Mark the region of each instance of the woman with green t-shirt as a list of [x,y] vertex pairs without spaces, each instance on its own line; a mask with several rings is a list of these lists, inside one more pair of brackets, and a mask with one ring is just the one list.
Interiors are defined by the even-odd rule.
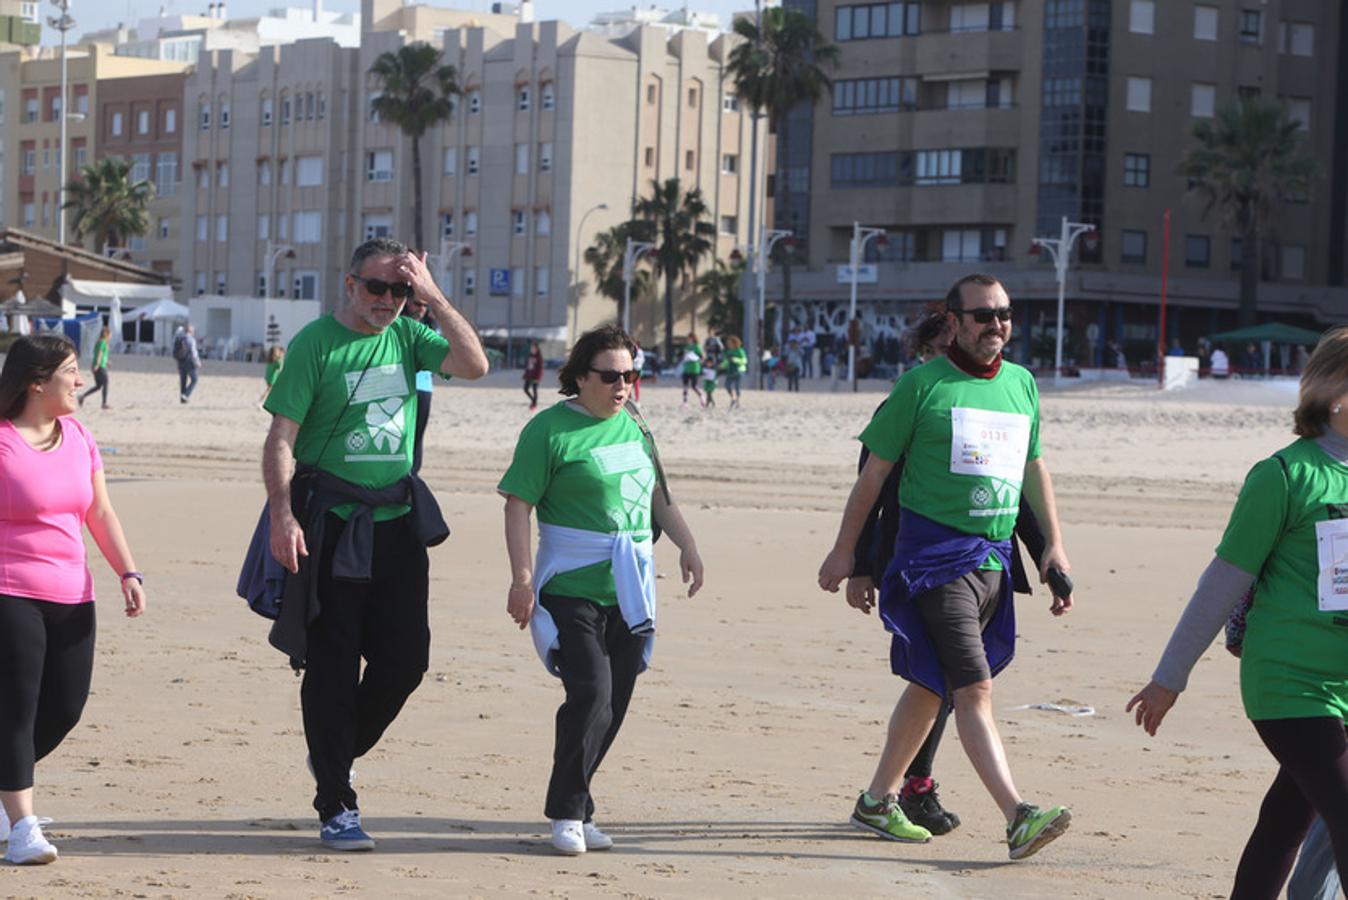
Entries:
[[726,350],[724,355],[725,365],[725,388],[731,400],[730,405],[732,409],[739,406],[741,394],[741,378],[747,370],[747,354],[739,337],[734,335],[729,335],[724,340]]
[[284,363],[285,347],[277,343],[269,349],[266,355],[266,365],[264,373],[264,388],[258,400],[258,407],[262,409],[266,400],[278,378]]
[[[594,825],[591,781],[623,721],[637,676],[647,665],[655,632],[655,572],[651,551],[653,522],[680,548],[680,568],[691,598],[703,583],[703,566],[692,535],[666,490],[652,440],[627,399],[638,374],[632,364],[635,347],[630,337],[616,326],[605,326],[580,336],[559,374],[561,393],[569,398],[538,413],[521,432],[512,463],[497,488],[505,497],[506,540],[512,575],[506,610],[521,629],[530,625],[536,650],[551,673],[561,678],[567,695],[557,714],[553,765],[544,811],[552,823],[552,845],[568,856],[612,847],[612,840]],[[536,507],[540,526],[537,559],[531,558],[529,518]]]
[[108,400],[108,381],[107,369],[109,350],[110,328],[104,326],[93,348],[92,361],[92,373],[94,377],[94,386],[79,396],[79,405],[83,405],[85,398],[101,390],[102,394],[101,409],[109,409]]
[[1126,709],[1137,708],[1136,721],[1153,735],[1185,686],[1189,673],[1243,595],[1254,587],[1241,653],[1241,693],[1246,714],[1281,768],[1265,797],[1236,874],[1232,898],[1273,898],[1278,896],[1316,813],[1325,820],[1340,873],[1348,870],[1348,604],[1348,326],[1326,332],[1304,369],[1294,423],[1299,439],[1251,468],[1219,545],[1175,631],[1149,684],[1131,699]]

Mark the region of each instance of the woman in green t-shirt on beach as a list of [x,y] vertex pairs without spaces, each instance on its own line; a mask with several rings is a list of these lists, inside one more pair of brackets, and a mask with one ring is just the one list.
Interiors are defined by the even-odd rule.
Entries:
[[[538,413],[522,430],[511,464],[497,488],[506,497],[505,526],[512,575],[506,610],[521,629],[530,625],[535,646],[548,670],[562,679],[567,696],[556,716],[555,748],[544,813],[552,822],[552,846],[567,855],[611,848],[613,841],[594,825],[591,781],[623,721],[637,675],[646,667],[655,631],[655,574],[651,551],[653,522],[679,547],[682,577],[693,597],[703,582],[703,566],[691,532],[665,489],[653,443],[637,413],[629,414],[628,397],[638,375],[632,363],[635,347],[630,337],[616,326],[605,326],[580,336],[559,374],[562,394],[569,398]],[[530,513],[537,509],[539,544],[536,561],[530,553]]]
[[101,331],[99,337],[94,346],[92,356],[92,373],[94,377],[94,386],[79,396],[79,403],[81,407],[87,397],[97,392],[102,391],[102,409],[109,409],[108,398],[108,380],[107,369],[110,344],[110,328],[105,326]]
[[277,343],[266,352],[266,367],[264,373],[264,388],[258,400],[258,406],[261,410],[282,369],[285,353],[285,347]]
[[1294,430],[1300,439],[1251,468],[1213,560],[1204,572],[1150,682],[1128,704],[1140,725],[1153,735],[1187,683],[1187,675],[1245,593],[1254,588],[1241,651],[1240,684],[1245,713],[1281,768],[1265,797],[1236,874],[1232,897],[1271,898],[1279,894],[1311,823],[1318,813],[1329,833],[1340,873],[1348,872],[1348,608],[1348,327],[1337,327],[1323,336],[1303,372]]

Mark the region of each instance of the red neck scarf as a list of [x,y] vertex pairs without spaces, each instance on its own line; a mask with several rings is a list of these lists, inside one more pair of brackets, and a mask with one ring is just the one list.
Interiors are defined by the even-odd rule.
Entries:
[[1000,351],[992,361],[986,364],[981,363],[974,359],[959,347],[957,343],[951,342],[947,352],[947,357],[956,367],[970,375],[982,379],[992,379],[998,374],[1003,358]]

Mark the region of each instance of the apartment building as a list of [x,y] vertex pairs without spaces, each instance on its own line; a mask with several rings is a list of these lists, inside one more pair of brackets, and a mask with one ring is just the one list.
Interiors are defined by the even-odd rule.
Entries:
[[[184,134],[183,159],[191,169],[182,196],[181,258],[190,293],[263,293],[274,268],[271,294],[338,301],[350,250],[360,240],[382,234],[413,241],[412,143],[372,110],[377,88],[367,73],[380,54],[416,40],[442,47],[463,88],[451,119],[421,140],[425,241],[445,290],[491,338],[559,340],[617,315],[614,301],[595,295],[581,253],[599,232],[627,219],[634,198],[649,193],[652,180],[678,177],[685,187],[700,187],[719,230],[716,254],[726,256],[743,242],[749,118],[731,98],[724,68],[732,38],[705,29],[633,24],[624,33],[608,20],[603,34],[530,19],[527,3],[518,12],[480,13],[366,0],[360,16],[366,30],[355,51],[324,40],[306,40],[249,53],[205,53],[183,89],[190,125]],[[637,298],[632,323],[645,342],[658,337],[664,320],[656,298]],[[680,298],[678,332],[694,328],[697,298],[690,293]]]
[[[1095,225],[1096,234],[1076,247],[1067,283],[1067,355],[1085,365],[1098,363],[1105,343],[1117,339],[1136,360],[1155,347],[1165,211],[1170,211],[1169,328],[1192,351],[1196,338],[1235,324],[1240,242],[1218,213],[1207,214],[1177,167],[1195,142],[1192,128],[1241,95],[1281,101],[1302,125],[1321,170],[1307,195],[1282,199],[1265,249],[1259,307],[1265,316],[1314,326],[1342,320],[1348,302],[1343,265],[1348,246],[1348,72],[1344,58],[1346,22],[1341,6],[1300,0],[1084,0],[862,3],[786,1],[816,17],[821,32],[843,52],[830,97],[793,115],[779,153],[792,197],[775,224],[797,231],[800,258],[792,271],[788,318],[839,335],[845,325],[851,273],[845,271],[853,222],[887,229],[888,245],[868,245],[858,296],[872,338],[894,337],[921,302],[939,299],[959,274],[986,269],[1005,280],[1018,307],[1015,359],[1044,362],[1056,321],[1056,277],[1047,255],[1032,253],[1033,237],[1057,237],[1061,218]],[[769,298],[783,299],[780,273],[770,281]]]

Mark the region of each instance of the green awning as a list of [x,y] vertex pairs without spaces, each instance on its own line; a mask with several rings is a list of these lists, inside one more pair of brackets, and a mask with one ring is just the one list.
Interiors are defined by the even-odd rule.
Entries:
[[1267,341],[1278,344],[1296,344],[1314,346],[1320,339],[1323,333],[1276,322],[1257,325],[1212,335],[1210,339],[1215,342],[1260,342]]

